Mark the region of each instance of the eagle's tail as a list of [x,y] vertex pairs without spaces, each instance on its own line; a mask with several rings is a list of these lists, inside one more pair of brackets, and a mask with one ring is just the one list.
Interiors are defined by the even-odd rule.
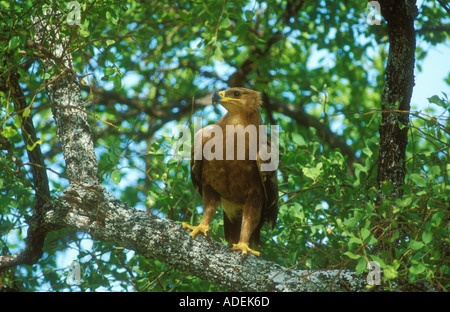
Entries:
[[235,244],[239,242],[240,237],[241,223],[242,223],[241,218],[237,218],[233,220],[230,220],[225,212],[224,213],[224,234],[226,241],[230,244]]
[[[224,211],[224,234],[226,241],[230,244],[237,244],[240,239],[240,234],[241,230],[242,218],[237,218],[233,220],[230,220]],[[262,226],[263,222],[262,221],[257,227],[253,232],[250,238],[249,245],[252,246],[259,246],[260,240],[260,230]]]

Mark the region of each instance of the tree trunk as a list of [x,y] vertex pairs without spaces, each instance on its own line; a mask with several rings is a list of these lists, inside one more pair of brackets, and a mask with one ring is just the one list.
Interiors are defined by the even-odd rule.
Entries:
[[387,22],[389,41],[389,52],[386,70],[386,80],[381,99],[382,117],[382,122],[380,126],[380,140],[377,178],[380,204],[386,194],[382,193],[383,185],[392,184],[392,188],[388,186],[384,189],[392,190],[390,195],[394,198],[401,197],[403,193],[401,188],[405,180],[405,156],[408,139],[408,131],[410,104],[414,82],[415,42],[414,21],[418,13],[414,0],[383,0],[379,1],[382,15]]

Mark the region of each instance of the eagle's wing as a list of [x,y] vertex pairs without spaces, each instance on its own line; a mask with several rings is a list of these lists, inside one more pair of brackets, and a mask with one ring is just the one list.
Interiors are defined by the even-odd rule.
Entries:
[[[272,143],[268,139],[267,144],[262,144],[259,148],[257,159],[257,164],[263,187],[264,188],[265,198],[266,199],[265,204],[262,209],[261,216],[269,225],[273,229],[277,218],[278,210],[278,183],[276,166],[274,163],[274,159],[270,158],[275,155],[270,151],[277,151]],[[278,155],[276,155],[276,165],[278,160]]]
[[192,144],[191,151],[190,169],[191,173],[191,179],[195,188],[196,188],[198,192],[202,195],[202,152],[204,143],[202,133],[205,128],[198,130],[194,137],[194,143]]
[[[202,165],[202,152],[204,143],[202,135],[204,128],[198,131],[195,135],[194,139],[194,143],[191,148],[191,162],[190,160],[191,179],[194,186],[203,198],[202,175],[203,170]],[[209,236],[209,224],[201,224],[197,226],[193,226],[183,222],[182,228],[185,229],[186,228],[192,230],[190,237],[192,239],[200,232],[204,234],[205,236]],[[204,217],[207,212],[204,207]],[[215,208],[214,210],[212,213],[215,213]]]

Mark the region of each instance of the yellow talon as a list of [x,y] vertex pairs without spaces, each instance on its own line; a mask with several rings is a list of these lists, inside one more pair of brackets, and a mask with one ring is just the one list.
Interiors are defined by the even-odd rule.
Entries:
[[195,226],[193,226],[186,223],[183,223],[182,225],[182,229],[187,229],[185,228],[192,230],[192,231],[189,236],[190,236],[191,239],[194,239],[196,235],[200,232],[202,232],[205,237],[208,237],[209,235],[209,226],[200,224],[201,225]]
[[229,249],[232,251],[238,251],[238,250],[242,251],[242,255],[245,256],[246,256],[248,252],[249,252],[259,257],[260,256],[260,252],[254,250],[249,247],[248,244],[244,243],[240,243],[236,244],[232,244],[232,247]]

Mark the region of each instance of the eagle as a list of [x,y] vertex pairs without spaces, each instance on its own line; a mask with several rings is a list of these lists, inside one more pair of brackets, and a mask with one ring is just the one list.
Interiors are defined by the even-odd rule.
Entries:
[[[213,104],[220,103],[228,112],[215,123],[205,127],[196,132],[191,152],[191,159],[190,166],[192,183],[200,194],[203,202],[203,214],[200,224],[196,227],[183,222],[182,228],[191,230],[190,236],[192,240],[199,233],[209,237],[209,226],[219,205],[223,208],[224,222],[224,235],[232,251],[241,251],[241,255],[246,256],[250,253],[260,257],[260,252],[250,248],[259,245],[261,228],[266,221],[272,229],[276,221],[278,212],[278,185],[276,167],[264,171],[263,166],[268,163],[267,154],[273,150],[274,146],[267,138],[267,129],[262,126],[262,118],[259,110],[262,102],[260,92],[244,88],[231,88],[226,90],[214,93],[212,99]],[[262,135],[266,140],[261,140]]]

